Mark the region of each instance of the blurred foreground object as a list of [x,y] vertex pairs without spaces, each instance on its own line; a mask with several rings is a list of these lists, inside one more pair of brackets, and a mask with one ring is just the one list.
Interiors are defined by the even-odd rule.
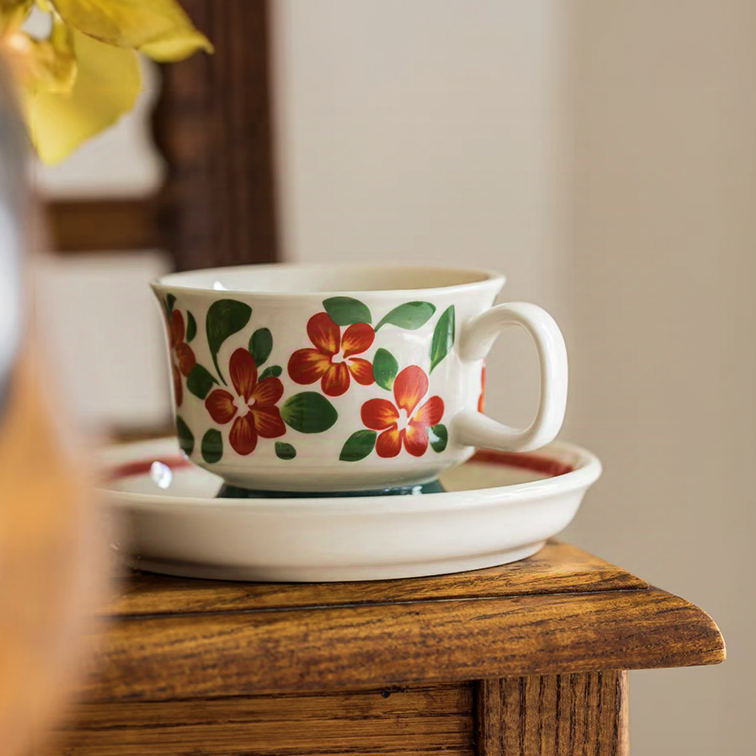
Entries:
[[[142,87],[136,52],[140,52],[158,62],[170,62],[184,59],[198,50],[212,51],[212,46],[205,36],[196,30],[176,0],[0,0],[0,49],[8,59],[22,95],[24,112],[31,139],[41,159],[47,163],[55,163],[63,159],[84,141],[110,126],[131,109]],[[49,29],[46,37],[38,38],[27,31],[27,22],[32,11],[48,15]]]
[[79,678],[76,672],[82,658],[84,633],[90,627],[94,604],[106,574],[101,558],[104,535],[97,532],[89,485],[66,433],[65,402],[47,397],[55,370],[40,363],[23,315],[31,310],[20,295],[26,281],[19,274],[22,256],[38,245],[28,230],[40,227],[26,181],[27,153],[25,136],[4,71],[0,69],[0,381],[3,393],[0,408],[0,750],[4,756],[28,753],[39,741],[58,713],[67,687]]

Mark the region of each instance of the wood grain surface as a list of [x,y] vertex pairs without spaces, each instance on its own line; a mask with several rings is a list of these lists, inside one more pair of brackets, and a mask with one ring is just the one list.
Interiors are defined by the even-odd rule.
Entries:
[[509,678],[479,682],[476,694],[476,727],[479,756],[625,756],[629,753],[627,672],[619,671]]
[[493,598],[408,602],[374,605],[124,618],[114,623],[105,640],[99,675],[90,681],[85,692],[96,700],[144,700],[352,688],[381,685],[470,680],[504,676],[714,664],[724,659],[724,642],[716,625],[703,611],[683,600],[658,589],[548,594]]
[[59,756],[277,756],[341,756],[348,753],[369,756],[417,756],[441,752],[448,756],[474,756],[472,685],[461,684],[393,690],[384,689],[356,692],[309,695],[227,698],[204,700],[82,705],[52,754]]
[[116,615],[147,615],[218,612],[286,608],[465,598],[638,589],[648,588],[648,584],[618,567],[573,546],[553,540],[536,555],[520,562],[484,570],[425,578],[363,582],[307,584],[223,582],[165,577],[146,573],[132,573],[123,583],[119,597],[110,611]]

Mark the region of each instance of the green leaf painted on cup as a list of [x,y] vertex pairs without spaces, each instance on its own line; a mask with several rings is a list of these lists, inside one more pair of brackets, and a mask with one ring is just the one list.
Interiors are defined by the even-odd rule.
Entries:
[[373,364],[373,376],[377,385],[387,390],[391,390],[395,378],[398,372],[399,367],[396,358],[387,350],[383,348],[379,348],[374,355]]
[[428,428],[427,431],[430,444],[434,451],[438,453],[442,452],[446,449],[448,442],[448,432],[447,427],[443,424],[438,424]]
[[455,308],[452,304],[442,314],[436,324],[432,339],[430,354],[431,363],[430,366],[430,373],[445,358],[453,346],[455,338]]
[[195,441],[194,436],[183,419],[179,416],[176,416],[176,422],[177,436],[180,448],[188,457],[193,453]]
[[272,350],[273,344],[273,340],[271,332],[268,328],[259,328],[252,335],[249,342],[249,350],[253,357],[258,368],[262,366],[267,360]]
[[213,385],[219,383],[216,379],[208,370],[198,363],[191,370],[187,379],[187,389],[194,395],[200,399],[205,399]]
[[277,365],[273,365],[266,368],[259,377],[259,381],[263,380],[270,377],[279,377],[282,373],[282,367]]
[[342,461],[359,461],[367,457],[374,449],[377,437],[377,431],[373,430],[359,430],[351,435],[344,444],[339,459]]
[[405,303],[393,309],[379,321],[374,330],[377,331],[384,325],[391,324],[403,329],[410,330],[416,330],[424,325],[432,317],[436,310],[436,306],[428,302],[420,301],[414,301]]
[[338,414],[331,402],[322,395],[315,392],[303,392],[292,396],[281,406],[281,416],[285,423],[297,431],[310,434],[324,432],[331,428],[338,418]]
[[372,320],[371,312],[367,306],[359,300],[349,297],[338,296],[330,298],[323,301],[323,306],[333,322],[340,326],[347,326],[358,322],[362,322],[370,324]]
[[176,300],[175,295],[169,293],[166,297],[166,305],[169,315],[172,313]]
[[296,449],[291,444],[283,442],[275,442],[275,452],[278,458],[285,460],[290,460],[296,458]]
[[217,356],[223,342],[230,336],[243,329],[248,323],[252,313],[251,307],[244,303],[229,299],[215,301],[209,308],[206,319],[206,329],[208,344],[216,370],[223,383],[227,385],[223,374],[218,365]]
[[210,429],[203,436],[201,444],[201,452],[203,460],[209,464],[217,463],[222,457],[223,453],[223,443],[221,433],[218,429]]
[[191,312],[187,312],[188,320],[186,334],[186,341],[191,342],[195,338],[197,330],[197,326],[196,321],[194,317]]

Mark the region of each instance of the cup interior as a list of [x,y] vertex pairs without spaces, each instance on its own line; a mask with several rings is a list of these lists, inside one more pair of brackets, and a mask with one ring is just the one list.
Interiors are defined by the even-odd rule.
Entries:
[[495,272],[483,270],[430,267],[355,265],[316,265],[275,264],[218,268],[170,274],[158,279],[157,284],[179,288],[261,294],[272,293],[276,294],[402,291],[411,290],[423,291],[464,287],[485,282],[503,282],[503,277]]

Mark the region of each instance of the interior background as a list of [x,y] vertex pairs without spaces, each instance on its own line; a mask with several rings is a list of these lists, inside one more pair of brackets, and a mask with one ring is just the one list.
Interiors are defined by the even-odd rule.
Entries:
[[[701,605],[717,619],[728,642],[729,660],[723,667],[633,673],[631,727],[634,751],[648,756],[749,753],[751,680],[756,668],[751,581],[755,573],[751,474],[756,437],[753,279],[756,271],[756,6],[748,0],[637,0],[631,3],[488,0],[320,0],[310,3],[280,0],[273,5],[279,183],[285,259],[306,261],[399,260],[495,267],[508,274],[505,298],[531,300],[549,309],[564,328],[571,359],[570,413],[561,437],[587,445],[603,459],[605,471],[566,537]],[[39,267],[38,303],[53,366],[80,417],[91,426],[156,424],[170,415],[161,321],[145,283],[169,266],[160,250],[50,258]],[[34,169],[42,193],[55,196],[142,195],[160,183],[161,166],[149,143],[144,121],[157,84],[151,75],[140,110],[56,169]],[[526,423],[536,398],[535,356],[523,334],[502,336],[490,360],[487,410],[510,423]]]

